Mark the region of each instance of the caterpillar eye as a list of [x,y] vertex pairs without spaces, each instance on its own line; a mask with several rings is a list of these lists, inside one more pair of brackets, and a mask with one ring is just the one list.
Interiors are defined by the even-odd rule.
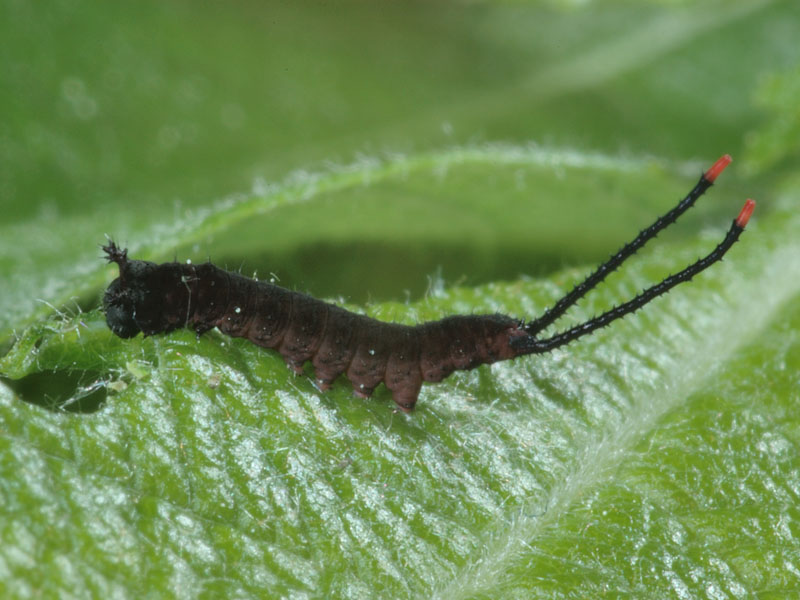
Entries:
[[133,303],[126,293],[122,290],[120,280],[116,278],[107,289],[104,295],[103,303],[107,324],[113,333],[122,338],[130,338],[135,336],[141,331],[134,318],[135,314],[135,308]]

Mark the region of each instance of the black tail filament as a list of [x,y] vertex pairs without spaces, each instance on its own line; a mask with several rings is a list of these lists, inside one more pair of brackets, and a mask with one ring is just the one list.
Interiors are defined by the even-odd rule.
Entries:
[[720,260],[739,238],[755,207],[755,201],[748,199],[723,240],[712,252],[687,267],[645,290],[632,299],[574,327],[545,339],[538,339],[537,335],[554,322],[631,256],[664,229],[672,224],[702,196],[713,184],[716,178],[731,162],[730,155],[724,155],[701,176],[697,184],[674,208],[639,233],[636,238],[624,246],[614,255],[558,301],[540,317],[524,325],[523,330],[530,335],[511,339],[511,345],[522,355],[548,352],[601,328],[639,309],[657,297],[664,294],[680,283],[690,281],[693,277]]

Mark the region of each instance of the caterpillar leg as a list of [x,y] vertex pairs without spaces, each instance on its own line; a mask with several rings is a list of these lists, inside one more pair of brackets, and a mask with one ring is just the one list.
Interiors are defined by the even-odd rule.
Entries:
[[356,397],[363,399],[367,399],[371,397],[375,387],[369,387],[364,384],[357,384],[353,383],[353,392]]
[[304,374],[304,363],[296,361],[292,359],[284,357],[287,367],[297,375],[299,376]]
[[311,380],[316,389],[323,393],[329,391],[332,386],[333,380],[325,380],[319,378]]
[[415,394],[401,394],[393,393],[393,399],[396,404],[403,412],[408,413],[413,411],[418,398],[419,391]]
[[418,399],[422,384],[421,376],[414,378],[409,378],[392,385],[393,382],[387,382],[387,385],[392,393],[394,401],[400,409],[407,413],[413,410]]

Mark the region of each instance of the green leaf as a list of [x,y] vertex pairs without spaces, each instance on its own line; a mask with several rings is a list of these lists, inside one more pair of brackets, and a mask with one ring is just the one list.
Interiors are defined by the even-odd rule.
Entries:
[[[556,597],[783,597],[797,591],[800,576],[798,378],[800,370],[800,179],[792,175],[799,156],[774,125],[793,118],[791,102],[772,102],[769,127],[762,130],[758,110],[775,81],[789,81],[800,52],[793,2],[689,3],[668,8],[644,3],[558,8],[558,4],[265,6],[207,7],[159,2],[122,5],[84,1],[40,10],[9,1],[2,5],[0,70],[13,93],[2,96],[0,193],[9,206],[0,229],[0,337],[8,350],[0,360],[0,593],[9,597],[166,595],[186,597],[505,598]],[[439,385],[425,385],[415,414],[398,414],[383,387],[369,400],[356,399],[343,378],[325,395],[288,371],[279,355],[212,331],[199,340],[189,331],[123,341],[110,333],[98,308],[100,294],[115,272],[98,258],[104,232],[128,246],[133,257],[153,260],[206,259],[315,293],[384,320],[414,323],[456,313],[491,312],[534,317],[689,188],[703,167],[725,150],[737,155],[748,150],[749,180],[735,162],[699,206],[577,306],[553,331],[600,313],[711,250],[747,194],[760,201],[755,217],[726,260],[632,316],[558,351],[455,374]]]

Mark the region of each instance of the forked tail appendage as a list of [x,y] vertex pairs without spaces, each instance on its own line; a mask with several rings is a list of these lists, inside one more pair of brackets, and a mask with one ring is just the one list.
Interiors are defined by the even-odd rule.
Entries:
[[693,205],[731,161],[730,156],[725,155],[703,174],[694,188],[678,205],[643,231],[560,300],[541,317],[526,324],[523,329],[530,335],[516,337],[509,342],[519,355],[547,352],[592,332],[642,307],[657,297],[664,294],[677,285],[690,280],[696,275],[720,260],[739,238],[755,208],[755,201],[748,199],[723,240],[712,252],[679,272],[650,287],[629,301],[619,305],[600,315],[548,338],[541,339],[536,336],[561,316],[582,297],[602,281],[628,258]]

